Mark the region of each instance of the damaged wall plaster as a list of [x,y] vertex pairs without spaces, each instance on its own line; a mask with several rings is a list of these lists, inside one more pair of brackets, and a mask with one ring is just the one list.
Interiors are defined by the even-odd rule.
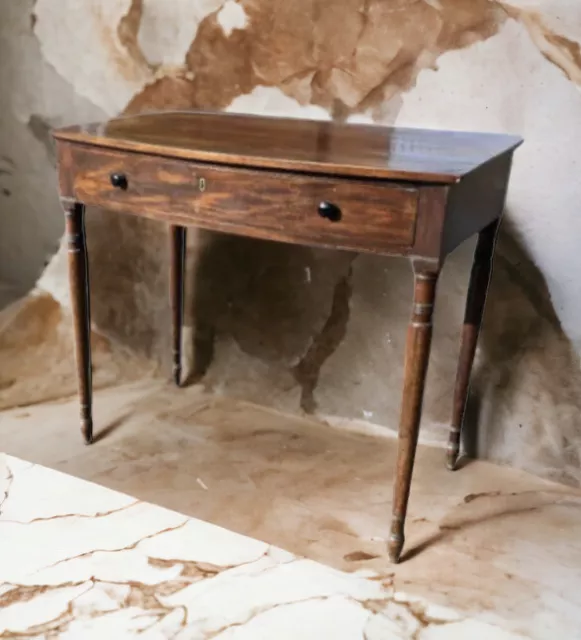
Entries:
[[227,0],[221,8],[217,15],[217,20],[227,37],[230,36],[234,29],[245,29],[248,23],[247,16],[242,5],[234,0]]
[[[87,0],[56,3],[37,0],[35,33],[41,46],[26,44],[36,67],[52,66],[59,73],[42,87],[57,107],[49,111],[36,107],[28,113],[54,123],[69,119],[84,120],[88,109],[76,111],[54,95],[66,81],[69,92],[109,115],[154,109],[202,107],[323,118],[334,117],[423,126],[509,131],[522,134],[527,140],[515,159],[506,223],[503,227],[470,410],[470,451],[578,485],[581,478],[581,380],[577,350],[580,345],[578,277],[581,261],[576,245],[581,188],[575,168],[581,135],[580,61],[581,13],[576,0],[511,0],[503,3],[486,0],[246,0],[239,1]],[[291,411],[308,411],[331,420],[362,419],[393,429],[397,427],[404,343],[412,279],[405,261],[279,245],[191,230],[188,237],[188,309],[190,370],[211,389]],[[155,223],[92,210],[87,221],[92,264],[93,314],[97,328],[138,352],[167,364],[168,335],[166,238]],[[442,441],[450,411],[458,339],[472,248],[470,244],[452,254],[440,284],[432,362],[428,382],[424,426],[425,438]],[[38,284],[67,307],[66,256],[61,249]],[[55,179],[40,137],[44,129],[38,120],[17,135],[43,151],[44,180]],[[57,205],[50,203],[50,220],[61,220]]]
[[88,120],[101,118],[104,114],[75,91],[63,76],[57,73],[42,57],[39,43],[33,32],[32,20],[34,1],[23,0],[18,2],[0,2],[0,128],[0,281],[7,282],[14,293],[22,295],[30,289],[44,266],[57,249],[64,226],[56,190],[53,162],[48,150],[47,128],[79,119]]

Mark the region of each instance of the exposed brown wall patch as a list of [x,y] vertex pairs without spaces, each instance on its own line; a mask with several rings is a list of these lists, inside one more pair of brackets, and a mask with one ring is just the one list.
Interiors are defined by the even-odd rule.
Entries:
[[143,14],[143,0],[132,0],[128,11],[119,22],[117,29],[117,34],[120,42],[125,48],[130,56],[137,64],[153,68],[148,62],[138,42],[138,36]]
[[[302,104],[318,104],[339,116],[376,107],[387,99],[412,86],[420,70],[432,66],[443,52],[463,47],[493,35],[508,15],[501,7],[486,0],[440,0],[436,3],[419,0],[308,0],[260,2],[256,0],[242,0],[242,5],[248,19],[247,27],[226,34],[219,23],[217,10],[203,20],[186,56],[185,66],[191,75],[190,81],[184,73],[177,84],[180,97],[188,93],[190,107],[223,108],[238,96],[248,93],[258,85],[277,87]],[[159,100],[152,93],[169,87],[158,82],[143,91],[157,104]],[[146,101],[138,94],[127,108],[134,113]],[[191,91],[185,91],[182,83],[191,83]]]
[[524,25],[534,43],[546,59],[562,70],[571,81],[581,86],[581,48],[580,44],[556,33],[547,26],[542,16],[538,12],[516,8],[504,3],[499,3],[507,13],[511,17]]
[[140,25],[142,13],[142,0],[132,0],[128,13],[123,16],[115,29],[113,29],[103,14],[102,8],[97,4],[89,4],[92,17],[96,25],[100,41],[123,78],[128,81],[140,80],[151,73],[152,68],[147,61],[138,43],[137,37]]

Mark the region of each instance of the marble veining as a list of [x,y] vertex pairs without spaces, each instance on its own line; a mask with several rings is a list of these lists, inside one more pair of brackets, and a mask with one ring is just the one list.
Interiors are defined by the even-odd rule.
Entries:
[[2,455],[0,469],[0,638],[96,638],[195,639],[322,638],[378,640],[385,639],[493,638],[497,640],[520,637],[487,624],[461,617],[453,611],[398,592],[389,568],[385,573],[347,574],[267,544],[47,468]]

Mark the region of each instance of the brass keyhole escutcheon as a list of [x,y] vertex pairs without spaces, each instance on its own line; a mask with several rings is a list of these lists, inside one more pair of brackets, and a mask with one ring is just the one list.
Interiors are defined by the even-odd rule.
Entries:
[[199,190],[202,192],[204,192],[206,188],[206,182],[205,178],[201,177],[203,178],[199,178],[198,187],[199,185]]

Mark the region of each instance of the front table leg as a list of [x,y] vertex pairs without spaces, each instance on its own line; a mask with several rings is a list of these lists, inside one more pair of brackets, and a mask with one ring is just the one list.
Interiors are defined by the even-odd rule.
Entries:
[[492,268],[492,262],[496,237],[500,221],[496,220],[480,231],[474,257],[467,297],[464,322],[462,330],[461,345],[455,386],[452,417],[447,452],[447,467],[451,470],[455,470],[459,452],[462,426],[468,393],[470,377],[474,359]]
[[403,394],[399,429],[397,466],[394,488],[391,533],[388,546],[390,561],[398,563],[404,543],[404,527],[420,424],[424,387],[428,365],[432,332],[432,319],[436,287],[439,271],[423,264],[414,264],[414,292],[412,316],[408,328],[405,357]]
[[68,244],[70,293],[73,315],[73,326],[75,338],[75,349],[80,407],[81,429],[85,442],[89,445],[93,439],[92,408],[92,380],[91,357],[90,328],[90,299],[88,265],[88,258],[86,244],[84,219],[85,209],[84,205],[75,201],[62,199],[66,220],[66,228]]
[[174,384],[179,387],[181,383],[182,340],[184,297],[184,280],[186,245],[186,228],[182,226],[170,225],[170,301],[172,313],[172,367]]

